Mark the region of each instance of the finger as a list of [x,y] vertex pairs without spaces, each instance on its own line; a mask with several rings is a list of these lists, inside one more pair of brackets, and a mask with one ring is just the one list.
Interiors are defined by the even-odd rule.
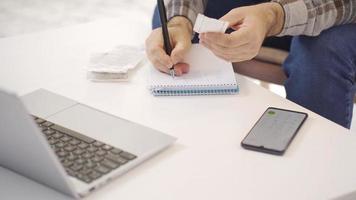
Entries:
[[176,42],[176,43],[173,50],[171,54],[171,59],[173,63],[174,64],[175,64],[179,63],[183,61],[186,54],[189,50],[191,46],[191,41],[184,38],[183,38]]
[[153,62],[155,63],[151,63],[153,64],[155,68],[162,72],[169,74],[169,68],[168,68],[164,65],[158,61]]
[[202,36],[202,40],[208,43],[214,43],[223,47],[237,47],[246,44],[248,41],[248,35],[247,35],[245,30],[241,29],[239,30],[234,32],[230,34],[218,33],[214,33],[212,32],[206,33]]
[[189,64],[185,63],[179,63],[175,65],[174,64],[174,69],[177,70],[178,70],[182,73],[180,74],[185,74],[189,72]]
[[214,47],[213,48],[211,44],[209,44],[202,42],[201,44],[206,47],[214,53],[214,55],[215,55],[220,58],[227,61],[230,61],[231,58],[230,57],[232,56],[228,55],[222,51],[218,50],[217,51]]
[[211,43],[207,43],[203,41],[204,42],[201,42],[203,46],[204,46],[211,50],[214,54],[216,53],[220,55],[225,55],[227,56],[223,58],[228,58],[228,50],[227,52],[226,48],[222,48],[217,46],[216,45]]
[[223,51],[219,48],[213,46],[215,45],[203,43],[202,44],[208,48],[218,57],[230,62],[238,62],[248,60],[255,56],[247,49],[249,49],[249,45],[247,44],[237,48],[231,49],[228,50],[230,51]]
[[244,18],[244,15],[240,8],[239,10],[237,7],[237,9],[233,9],[229,11],[229,12],[219,19],[220,20],[225,21],[229,23],[229,27],[232,28],[233,28],[237,25],[241,24]]
[[223,55],[225,55],[228,57],[235,57],[235,55],[239,55],[239,54],[247,52],[250,52],[250,44],[248,43],[244,44],[240,46],[234,47],[224,47],[214,43],[205,42],[204,44],[210,49],[213,51],[218,52]]
[[[180,76],[188,72],[189,70],[189,65],[185,63],[179,63],[175,65],[174,66],[174,72],[176,76]],[[164,73],[169,74],[170,74],[170,69],[169,69],[164,66],[160,64],[159,64],[155,66],[158,70]]]
[[166,53],[163,48],[163,41],[161,32],[160,28],[156,29],[155,29],[146,40],[146,53],[148,58],[152,63],[156,63],[155,60],[160,60],[160,64],[161,63],[167,67],[169,67],[173,64],[170,58]]
[[157,62],[161,63],[163,65],[167,68],[170,68],[173,64],[170,57],[169,57],[163,49],[162,47],[156,46],[157,47],[153,47],[149,50],[147,55],[150,61],[154,63]]

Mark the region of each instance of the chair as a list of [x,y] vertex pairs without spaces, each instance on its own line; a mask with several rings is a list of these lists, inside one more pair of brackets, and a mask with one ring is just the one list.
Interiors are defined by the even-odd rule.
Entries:
[[268,83],[272,83],[282,85],[287,78],[281,66],[284,61],[288,56],[288,52],[286,51],[268,47],[262,47],[259,53],[253,60],[236,63],[233,63],[234,71],[237,73],[241,74],[260,80],[264,82],[263,86],[268,86],[267,82]]
[[[233,63],[233,67],[235,72],[255,79],[261,80],[261,86],[262,86],[268,89],[269,87],[269,83],[273,83],[279,85],[283,85],[283,84],[287,78],[282,68],[282,64],[288,56],[288,51],[281,50],[273,48],[267,47],[262,47],[259,53],[253,60],[236,63]],[[356,104],[356,95],[354,101]]]

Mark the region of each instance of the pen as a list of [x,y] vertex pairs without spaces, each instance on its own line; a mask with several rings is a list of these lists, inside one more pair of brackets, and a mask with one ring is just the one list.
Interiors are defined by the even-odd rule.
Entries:
[[[157,0],[158,9],[159,11],[160,19],[162,26],[162,33],[164,41],[164,46],[166,54],[170,56],[171,54],[172,49],[170,41],[169,34],[167,26],[167,20],[166,11],[164,3],[164,0]],[[174,78],[175,76],[174,65],[169,69],[170,71],[170,75]]]

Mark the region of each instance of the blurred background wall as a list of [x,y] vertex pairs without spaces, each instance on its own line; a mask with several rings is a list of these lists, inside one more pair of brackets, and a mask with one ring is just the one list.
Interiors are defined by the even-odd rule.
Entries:
[[144,15],[139,17],[151,17],[156,0],[0,0],[0,38],[49,29],[72,25],[108,18],[117,18],[133,10],[139,10]]

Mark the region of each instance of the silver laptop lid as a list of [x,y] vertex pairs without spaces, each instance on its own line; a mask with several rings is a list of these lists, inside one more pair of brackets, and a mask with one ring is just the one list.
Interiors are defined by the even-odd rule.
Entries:
[[21,101],[17,96],[0,90],[0,165],[50,187],[56,190],[74,197],[78,198],[77,194],[73,189],[68,181],[66,174],[60,163],[45,139],[42,135],[29,115]]

